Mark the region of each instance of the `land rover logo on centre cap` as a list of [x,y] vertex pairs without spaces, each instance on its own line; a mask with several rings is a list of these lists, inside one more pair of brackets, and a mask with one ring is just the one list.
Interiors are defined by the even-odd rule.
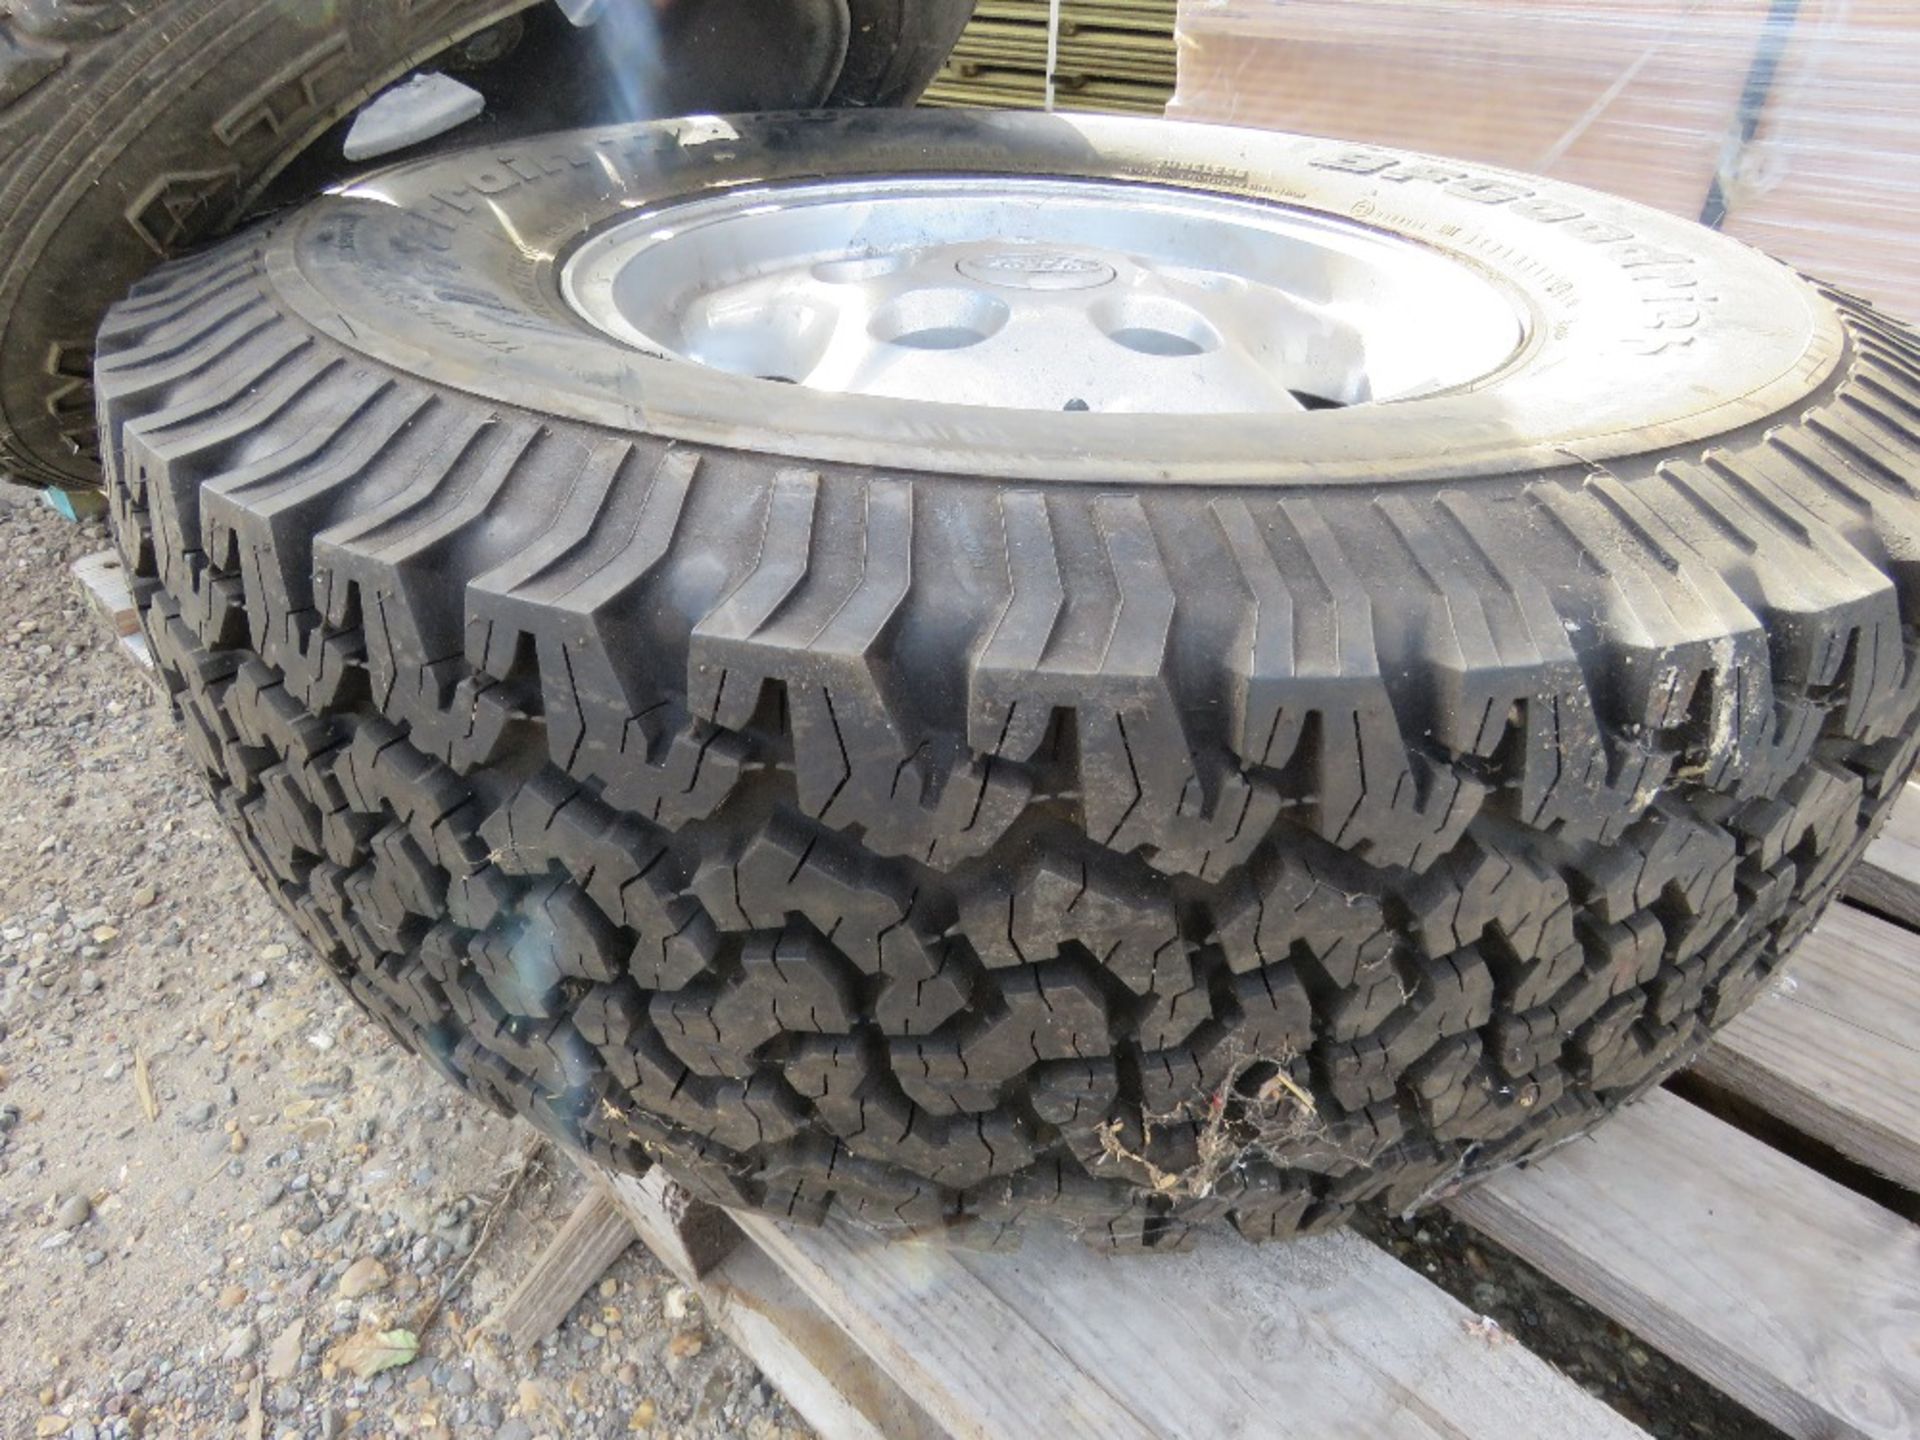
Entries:
[[1068,290],[1092,288],[1108,283],[1117,276],[1112,266],[1091,256],[1044,250],[1007,250],[964,258],[958,262],[957,270],[971,279],[1007,288],[1035,290]]

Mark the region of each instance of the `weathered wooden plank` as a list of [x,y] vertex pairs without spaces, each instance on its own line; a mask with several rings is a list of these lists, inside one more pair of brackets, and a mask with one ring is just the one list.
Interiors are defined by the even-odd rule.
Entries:
[[1911,928],[1920,929],[1920,784],[1909,782],[1896,802],[1884,828],[1845,880],[1845,895],[1894,919]]
[[736,1215],[743,1231],[903,1390],[913,1396],[940,1429],[959,1440],[1033,1435],[1036,1418],[1044,1415],[1047,1434],[1062,1440],[1145,1440],[1154,1433],[1122,1400],[1054,1347],[1052,1340],[974,1279],[951,1252],[936,1247],[882,1242],[833,1223],[815,1230],[783,1227],[762,1217]]
[[1920,1192],[1920,935],[1845,905],[1835,906],[1797,947],[1784,977],[1720,1034],[1694,1067],[1696,1073],[1913,1191]]
[[613,1201],[621,1206],[650,1249],[682,1280],[691,1283],[716,1268],[744,1239],[725,1211],[697,1200],[657,1168],[638,1178],[606,1172],[596,1176]]
[[1453,1211],[1786,1432],[1810,1440],[1861,1437],[1908,1440],[1920,1430],[1920,1230],[1670,1094],[1657,1091],[1594,1133],[1523,1170],[1511,1170],[1448,1202]]
[[692,1199],[657,1172],[642,1180],[589,1168],[638,1233],[673,1274],[699,1296],[708,1319],[748,1357],[824,1440],[946,1440],[946,1434],[754,1244],[725,1244],[723,1234],[740,1235],[723,1213]]
[[740,1226],[946,1430],[963,1440],[1159,1437],[1379,1440],[1536,1440],[1543,1435],[1622,1440],[1640,1431],[1386,1253],[1348,1233],[1258,1250],[1228,1234],[1208,1234],[1189,1254],[1102,1257],[1053,1228],[1036,1227],[1014,1253],[981,1253],[880,1241],[837,1224],[809,1231],[743,1215]]
[[636,1238],[634,1228],[616,1204],[597,1187],[592,1186],[513,1290],[483,1322],[485,1328],[503,1337],[514,1350],[530,1349],[558,1327],[582,1297]]
[[742,1245],[701,1289],[703,1301],[723,1332],[750,1358],[823,1440],[949,1440],[948,1435],[811,1301],[782,1269],[754,1244]]
[[144,670],[153,671],[154,663],[139,622],[129,583],[117,551],[108,549],[85,556],[73,563],[70,570],[93,608],[109,625],[123,649]]

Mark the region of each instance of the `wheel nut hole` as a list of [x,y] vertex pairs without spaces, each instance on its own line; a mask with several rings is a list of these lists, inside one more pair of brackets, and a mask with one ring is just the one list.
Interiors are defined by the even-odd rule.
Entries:
[[1110,341],[1139,354],[1158,357],[1179,358],[1196,356],[1216,349],[1220,343],[1219,333],[1197,310],[1169,297],[1137,294],[1118,297],[1095,307],[1090,316]]
[[1010,312],[1004,302],[980,292],[957,288],[924,288],[906,292],[885,303],[870,317],[868,331],[877,341],[920,350],[955,350],[978,344],[998,332],[1006,323]]
[[1109,333],[1109,338],[1126,348],[1142,354],[1171,357],[1183,357],[1204,353],[1208,347],[1186,336],[1152,327],[1123,327]]
[[822,282],[834,284],[854,283],[877,278],[896,272],[905,266],[908,257],[896,254],[873,254],[845,257],[816,263],[811,268],[811,277]]

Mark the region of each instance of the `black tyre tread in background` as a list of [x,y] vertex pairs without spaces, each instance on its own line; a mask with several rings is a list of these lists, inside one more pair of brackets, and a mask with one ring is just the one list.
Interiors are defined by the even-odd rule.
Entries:
[[267,6],[252,0],[21,0],[0,16],[0,472],[34,484],[98,485],[91,382],[91,331],[108,305],[164,257],[233,224],[278,170],[341,115],[445,45],[533,2],[529,0],[348,0],[322,5]]
[[975,0],[848,0],[851,40],[848,56],[828,103],[849,106],[881,106],[911,103],[938,72],[971,17]]
[[[98,484],[90,331],[107,306],[161,259],[233,227],[299,153],[386,84],[460,38],[542,0],[344,0],[327,4],[268,6],[249,0],[18,0],[0,15],[0,473],[30,483],[88,486]],[[851,0],[847,57],[828,104],[860,107],[910,103],[939,67],[971,12],[972,0]],[[683,87],[675,93],[686,108],[713,109],[714,104]],[[590,115],[590,103],[576,98],[573,124]]]
[[656,1161],[717,1202],[994,1241],[1032,1210],[1062,1217],[1105,1246],[1169,1246],[1216,1218],[1259,1240],[1335,1225],[1364,1202],[1404,1206],[1579,1132],[1683,1063],[1756,992],[1832,896],[1911,769],[1915,740],[1920,343],[1843,296],[1844,359],[1795,410],[1682,451],[1559,470],[1377,488],[1102,488],[821,467],[538,417],[404,376],[307,329],[273,295],[255,234],[165,270],[108,319],[98,375],[113,513],[160,663],[223,815],[331,970],[365,1007],[461,1086],[634,1170]]

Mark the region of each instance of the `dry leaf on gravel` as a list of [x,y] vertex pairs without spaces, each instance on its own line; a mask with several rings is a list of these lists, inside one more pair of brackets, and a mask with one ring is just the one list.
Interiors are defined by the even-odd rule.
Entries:
[[368,1379],[384,1371],[404,1366],[416,1358],[419,1348],[418,1339],[412,1331],[396,1329],[382,1332],[362,1331],[351,1336],[334,1349],[332,1359],[362,1379]]

